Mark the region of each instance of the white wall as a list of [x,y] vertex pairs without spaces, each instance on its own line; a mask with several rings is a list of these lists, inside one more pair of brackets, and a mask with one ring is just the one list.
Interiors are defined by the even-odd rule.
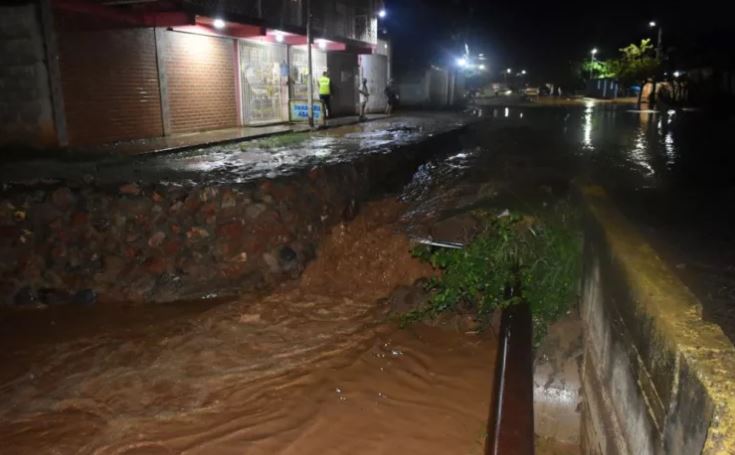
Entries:
[[368,54],[360,55],[360,84],[363,77],[367,79],[368,90],[370,94],[367,107],[367,112],[373,113],[386,111],[387,101],[384,91],[387,85],[388,73],[388,61],[385,55]]

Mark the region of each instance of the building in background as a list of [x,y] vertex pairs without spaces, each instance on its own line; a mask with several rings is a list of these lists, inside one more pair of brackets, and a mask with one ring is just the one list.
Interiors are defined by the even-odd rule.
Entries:
[[[3,121],[3,142],[41,147],[90,145],[234,127],[289,122],[289,101],[308,99],[308,71],[305,0],[195,0],[173,1],[127,0],[123,3],[94,0],[39,0],[1,8],[0,27],[0,54],[6,64],[0,75],[5,94],[0,104]],[[389,45],[377,39],[379,0],[311,0],[313,72],[315,79],[326,69],[333,82],[333,105],[338,116],[357,113],[357,85],[362,73],[369,76],[375,104],[372,110],[379,110],[389,70]]]

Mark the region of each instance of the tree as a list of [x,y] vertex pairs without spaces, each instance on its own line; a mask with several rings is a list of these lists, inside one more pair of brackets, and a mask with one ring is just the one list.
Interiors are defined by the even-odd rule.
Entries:
[[599,78],[611,78],[616,77],[614,60],[586,60],[581,65],[580,70],[583,78],[590,76]]
[[612,69],[617,76],[620,83],[627,85],[636,83],[640,83],[641,89],[639,93],[638,102],[640,108],[643,89],[649,78],[655,81],[660,65],[660,60],[655,57],[655,51],[650,39],[642,39],[639,46],[633,43],[623,48],[619,49],[621,53],[620,57],[612,62]]

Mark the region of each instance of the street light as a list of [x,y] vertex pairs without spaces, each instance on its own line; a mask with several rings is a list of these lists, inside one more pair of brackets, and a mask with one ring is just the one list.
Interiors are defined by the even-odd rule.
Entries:
[[386,10],[385,9],[381,9],[380,11],[379,9],[378,16],[381,18],[385,18],[387,14]]
[[461,67],[465,67],[467,64],[467,59],[462,57],[458,58],[456,60],[457,65]]
[[477,67],[481,70],[485,70],[486,68],[487,67],[483,64],[481,64]]
[[526,75],[526,70],[521,70],[521,75]]
[[656,57],[659,61],[660,60],[662,56],[662,33],[663,35],[662,27],[659,25],[654,21],[650,21],[649,24],[649,28],[658,28],[656,47]]
[[216,18],[213,22],[213,26],[217,29],[223,29],[225,26],[225,21],[220,18]]
[[593,48],[590,52],[591,56],[590,67],[589,75],[589,79],[592,80],[593,76],[593,68],[595,59],[595,55],[599,52],[597,48]]

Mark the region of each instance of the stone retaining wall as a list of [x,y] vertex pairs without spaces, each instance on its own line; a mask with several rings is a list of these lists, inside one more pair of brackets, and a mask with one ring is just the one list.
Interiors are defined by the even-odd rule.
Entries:
[[735,349],[718,326],[701,320],[701,305],[626,219],[614,208],[601,188],[586,187],[580,192],[588,213],[585,247],[582,308],[581,313],[585,328],[585,348],[582,376],[584,396],[582,441],[586,454],[727,454],[735,451]]
[[0,292],[6,304],[89,303],[99,301],[157,302],[232,293],[269,285],[286,278],[296,276],[314,255],[319,242],[329,228],[342,219],[354,216],[356,204],[373,194],[405,182],[433,150],[440,150],[455,137],[450,132],[423,143],[333,166],[316,168],[286,177],[243,184],[192,186],[129,183],[114,187],[53,185],[45,187],[13,186],[0,191]]

